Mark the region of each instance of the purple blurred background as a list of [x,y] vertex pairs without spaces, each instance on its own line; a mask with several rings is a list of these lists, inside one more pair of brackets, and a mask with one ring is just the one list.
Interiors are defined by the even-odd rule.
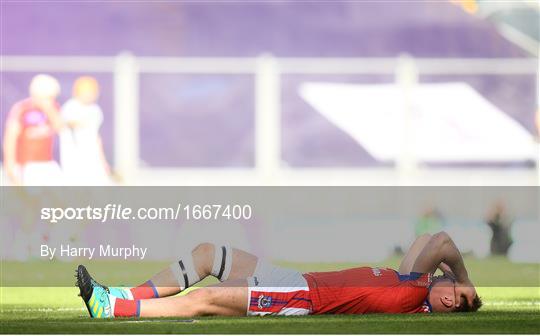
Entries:
[[[339,2],[295,3],[291,2],[261,3],[166,3],[162,2],[146,3],[106,2],[90,3],[47,2],[2,3],[2,55],[114,55],[127,50],[137,56],[252,57],[268,52],[279,57],[395,57],[403,53],[418,57],[499,58],[527,56],[525,52],[501,36],[492,23],[471,15],[450,2]],[[141,158],[148,166],[184,166],[189,167],[212,166],[242,167],[254,165],[254,77],[245,75],[204,75],[194,76],[145,74],[141,76],[140,95]],[[381,165],[353,140],[305,103],[297,94],[298,85],[307,80],[321,80],[360,83],[394,82],[393,76],[283,76],[282,109],[283,160],[289,165],[299,167]],[[536,101],[536,76],[437,76],[421,77],[422,82],[465,81],[532,132]],[[13,102],[25,97],[31,73],[2,73],[2,121]],[[105,113],[105,121],[102,131],[107,154],[112,160],[113,136],[113,96],[111,75],[96,75],[102,86],[101,104]],[[61,82],[63,88],[61,102],[69,97],[71,85],[77,74],[54,74]]]

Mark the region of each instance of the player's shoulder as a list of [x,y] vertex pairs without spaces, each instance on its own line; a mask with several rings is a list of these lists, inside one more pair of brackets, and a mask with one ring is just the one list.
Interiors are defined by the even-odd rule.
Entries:
[[11,119],[20,117],[24,112],[32,108],[33,106],[32,100],[29,98],[25,98],[14,103],[12,106],[11,110],[10,110],[8,118]]
[[26,109],[31,108],[35,105],[34,104],[31,98],[24,98],[14,103],[13,106],[15,108],[22,109]]
[[432,276],[434,276],[430,273],[411,272],[408,274],[404,275],[397,273],[400,280],[404,282],[404,284],[415,287],[428,288],[429,288],[432,282]]
[[430,273],[424,273],[413,272],[404,275],[398,273],[400,283],[396,288],[399,297],[398,301],[404,312],[423,313],[430,312],[431,308],[427,300],[430,288],[432,276]]

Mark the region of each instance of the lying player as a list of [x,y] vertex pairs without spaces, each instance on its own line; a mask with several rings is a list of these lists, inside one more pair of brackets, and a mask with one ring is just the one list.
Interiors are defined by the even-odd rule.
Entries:
[[[386,268],[361,267],[339,271],[304,273],[266,264],[253,255],[241,250],[215,246],[208,243],[200,244],[188,255],[156,275],[144,284],[133,288],[105,287],[94,281],[82,264],[77,271],[77,281],[81,295],[92,317],[188,317],[208,315],[228,316],[334,314],[449,312],[463,312],[476,311],[482,304],[470,280],[461,255],[451,238],[443,231],[432,236],[426,235],[420,237],[415,241],[402,261],[398,271]],[[217,277],[222,283],[191,291],[187,295],[173,296],[210,275]],[[438,267],[444,272],[443,276],[432,276]]]

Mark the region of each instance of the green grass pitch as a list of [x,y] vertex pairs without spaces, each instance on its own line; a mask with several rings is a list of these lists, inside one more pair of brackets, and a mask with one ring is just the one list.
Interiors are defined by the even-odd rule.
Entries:
[[[477,289],[486,304],[479,312],[466,314],[368,315],[348,316],[266,317],[223,318],[213,317],[197,318],[193,320],[177,318],[167,319],[132,319],[94,320],[90,319],[75,287],[0,287],[0,329],[2,334],[25,333],[52,333],[56,334],[69,333],[88,333],[92,334],[111,333],[115,334],[124,333],[142,334],[169,333],[221,334],[254,333],[271,334],[284,333],[288,334],[353,333],[526,333],[540,334],[540,288],[538,282],[540,276],[538,264],[510,264],[506,259],[493,258],[482,261],[471,259],[466,261],[470,269],[471,276],[476,283],[486,285]],[[328,265],[329,264],[309,265],[289,264],[301,270],[326,270],[347,267],[352,264]],[[150,262],[141,274],[141,280],[164,265]],[[3,276],[5,281],[6,271],[16,269],[16,265],[3,263]],[[102,264],[101,272],[106,273],[107,269],[117,267],[117,263]],[[61,264],[60,269],[73,273],[72,264]],[[380,265],[396,266],[398,259],[393,259]],[[494,287],[494,279],[505,287]],[[41,267],[37,265],[33,269],[39,272]],[[94,265],[92,269],[98,271]]]

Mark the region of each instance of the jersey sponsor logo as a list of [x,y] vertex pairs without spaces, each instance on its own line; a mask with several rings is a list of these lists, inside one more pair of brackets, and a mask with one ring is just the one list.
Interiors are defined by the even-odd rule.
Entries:
[[33,126],[45,123],[47,122],[47,119],[44,113],[38,110],[30,110],[23,115],[23,122],[25,126]]
[[271,307],[272,303],[272,297],[268,296],[260,295],[258,299],[258,308],[260,309],[267,308]]
[[52,136],[53,131],[47,120],[46,115],[42,112],[38,110],[32,110],[23,114],[22,121],[23,126],[25,130],[24,136],[29,139],[35,139],[46,138]]

